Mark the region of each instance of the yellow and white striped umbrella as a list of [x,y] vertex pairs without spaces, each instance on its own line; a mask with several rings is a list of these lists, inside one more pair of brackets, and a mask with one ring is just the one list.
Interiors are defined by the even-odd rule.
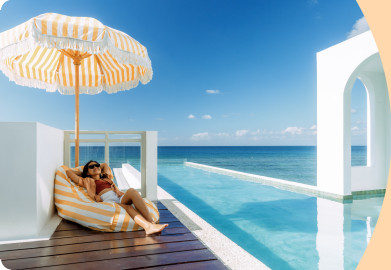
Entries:
[[71,17],[53,13],[46,13],[33,18],[26,22],[7,31],[0,33],[0,70],[13,81],[20,85],[44,89],[50,92],[58,91],[62,94],[76,94],[76,166],[78,166],[79,123],[78,118],[78,93],[97,94],[103,90],[109,93],[125,90],[136,87],[139,82],[146,84],[152,79],[152,67],[146,48],[127,34],[104,25],[96,19],[85,17]]

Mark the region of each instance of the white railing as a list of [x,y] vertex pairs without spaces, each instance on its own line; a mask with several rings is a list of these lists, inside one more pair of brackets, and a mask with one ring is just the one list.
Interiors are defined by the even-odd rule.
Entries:
[[[141,195],[151,200],[157,200],[157,131],[80,131],[81,135],[85,134],[92,135],[104,135],[104,138],[98,139],[79,139],[79,143],[104,143],[105,147],[105,163],[109,164],[109,143],[140,143],[140,161],[141,183]],[[75,142],[75,138],[71,138],[72,133],[74,135],[76,131],[64,131],[64,162],[66,166],[71,166],[70,145]],[[110,135],[121,135],[125,136],[134,135],[139,135],[138,138],[124,138],[118,139],[110,138]]]

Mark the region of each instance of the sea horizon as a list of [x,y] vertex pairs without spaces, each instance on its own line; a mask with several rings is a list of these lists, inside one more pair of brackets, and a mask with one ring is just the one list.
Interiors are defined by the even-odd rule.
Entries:
[[[181,164],[187,162],[191,162],[210,166],[263,176],[317,186],[317,146],[297,146],[293,145],[291,146],[158,146],[157,150],[158,154],[158,165]],[[109,152],[109,166],[116,168],[122,167],[122,163],[128,163],[137,169],[140,169],[140,146],[134,145],[111,145]],[[84,164],[90,160],[96,160],[102,163],[105,159],[104,145],[87,146],[80,146],[80,164]],[[353,145],[351,152],[351,162],[352,166],[366,166],[367,158],[367,147]],[[74,145],[71,148],[71,167],[74,163]]]

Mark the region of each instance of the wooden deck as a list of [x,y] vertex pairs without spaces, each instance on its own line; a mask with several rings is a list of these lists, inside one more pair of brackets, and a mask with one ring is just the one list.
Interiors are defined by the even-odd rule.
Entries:
[[158,202],[161,223],[169,223],[169,227],[159,236],[145,237],[145,231],[110,233],[94,231],[63,219],[50,240],[0,245],[0,258],[5,266],[10,269],[71,269],[75,270],[82,269],[186,269],[227,269],[222,262],[193,235],[164,205]]

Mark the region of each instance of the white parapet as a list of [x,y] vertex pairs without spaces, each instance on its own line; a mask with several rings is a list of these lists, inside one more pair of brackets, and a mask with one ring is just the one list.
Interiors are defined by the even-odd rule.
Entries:
[[53,196],[54,186],[54,178],[57,167],[63,164],[63,131],[35,122],[0,122],[0,170],[2,174],[0,179],[2,188],[0,190],[0,214],[1,218],[0,229],[0,241],[14,241],[18,240],[39,238],[46,225],[50,223],[52,218],[55,218],[55,209]]

